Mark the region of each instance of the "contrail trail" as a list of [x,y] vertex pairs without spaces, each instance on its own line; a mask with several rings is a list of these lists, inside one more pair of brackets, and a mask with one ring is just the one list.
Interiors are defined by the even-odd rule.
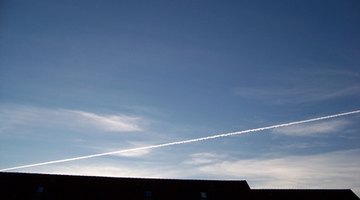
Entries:
[[242,131],[232,132],[197,138],[179,141],[160,144],[141,147],[122,150],[115,151],[96,154],[71,158],[64,159],[51,161],[32,164],[2,169],[0,171],[1,172],[14,170],[33,167],[46,165],[60,163],[73,161],[86,159],[91,158],[123,153],[136,151],[152,149],[170,146],[190,143],[203,141],[213,139],[230,136],[239,135],[247,133],[256,132],[272,129],[284,127],[301,124],[312,122],[329,119],[349,115],[360,113],[360,110],[356,110],[354,111],[348,112],[331,115],[315,118],[305,120],[297,121],[264,127],[245,130]]

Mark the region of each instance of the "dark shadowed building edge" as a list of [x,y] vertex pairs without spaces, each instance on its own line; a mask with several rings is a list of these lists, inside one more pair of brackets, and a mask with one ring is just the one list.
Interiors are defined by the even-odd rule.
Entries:
[[229,199],[256,200],[278,200],[287,199],[298,200],[318,199],[360,200],[350,189],[251,189],[245,180],[193,180],[171,179],[130,178],[103,177],[87,176],[60,175],[46,174],[16,173],[0,172],[0,187],[1,194],[0,199],[68,199],[112,199],[145,200],[163,200],[167,199],[182,200],[225,200]]

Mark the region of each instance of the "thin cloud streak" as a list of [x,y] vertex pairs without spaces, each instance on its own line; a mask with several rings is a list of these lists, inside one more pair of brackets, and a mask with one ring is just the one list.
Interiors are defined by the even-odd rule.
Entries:
[[191,155],[190,154],[191,159],[187,161],[185,161],[185,164],[194,165],[204,165],[212,163],[218,162],[224,159],[225,157],[226,156],[212,153],[196,153]]
[[219,134],[211,136],[203,137],[192,139],[180,141],[154,145],[147,146],[136,148],[122,150],[103,153],[89,155],[65,159],[51,161],[33,164],[25,165],[14,167],[2,169],[0,171],[8,171],[26,168],[39,166],[53,164],[73,161],[87,159],[91,158],[104,156],[124,153],[145,150],[177,145],[192,143],[219,138],[232,136],[250,133],[279,128],[295,125],[318,121],[335,118],[350,115],[356,114],[360,113],[360,110],[356,110],[354,111],[348,112],[321,117],[287,123],[269,126],[241,131]]
[[119,177],[136,177],[159,178],[168,178],[181,177],[181,173],[180,169],[174,169],[167,166],[155,166],[151,165],[149,166],[145,164],[143,165],[133,165],[120,163],[116,163],[102,162],[101,165],[89,163],[83,164],[79,164],[71,165],[71,167],[65,165],[61,165],[49,167],[45,166],[34,169],[27,172],[36,173],[63,174],[68,175],[73,175],[96,176]]
[[14,105],[16,106],[0,106],[0,123],[1,127],[0,132],[5,132],[12,129],[20,127],[27,127],[54,128],[78,130],[80,131],[93,130],[105,132],[134,132],[143,130],[142,125],[145,120],[140,117],[136,117],[124,115],[106,115],[83,111],[81,110],[59,109],[51,109]]
[[[142,157],[151,153],[151,149],[143,149],[145,150],[131,151],[122,153],[114,154],[114,156],[127,157]],[[141,142],[137,142],[131,141],[133,142],[127,142],[133,147],[131,148],[136,148],[150,145]],[[114,150],[113,148],[112,150]]]
[[151,150],[149,149],[143,149],[145,150],[132,151],[121,153],[115,155],[118,155],[124,157],[141,157],[146,155],[150,153]]
[[257,99],[266,99],[275,104],[293,104],[309,102],[315,102],[345,97],[355,96],[359,96],[360,92],[360,86],[356,85],[352,85],[341,88],[314,88],[313,85],[310,87],[301,87],[289,88],[279,87],[257,88],[236,88],[234,91],[234,95],[239,96],[244,98]]
[[79,117],[79,118],[83,118],[82,120],[86,121],[90,124],[95,124],[102,129],[113,132],[115,132],[120,131],[118,132],[127,131],[140,131],[142,130],[138,124],[139,118],[137,117],[131,117],[123,115],[98,115],[98,114],[81,111],[68,111],[73,113]]
[[340,130],[350,123],[349,121],[343,120],[330,120],[332,121],[316,122],[318,123],[309,124],[303,125],[305,124],[296,125],[291,127],[287,127],[276,129],[273,130],[273,133],[281,135],[292,136],[316,136],[326,134],[333,133]]

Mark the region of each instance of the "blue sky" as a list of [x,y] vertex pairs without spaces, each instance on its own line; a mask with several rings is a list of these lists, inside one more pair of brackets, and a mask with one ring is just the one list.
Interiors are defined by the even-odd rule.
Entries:
[[[360,25],[360,1],[208,1],[202,0],[178,1],[45,1],[5,0],[0,5],[0,168],[4,168],[156,144],[183,140],[221,133],[243,130],[356,110],[360,109]],[[116,176],[225,179],[246,179],[252,188],[351,188],[360,195],[360,123],[358,114],[339,118],[249,134],[168,147],[23,169],[17,171],[33,172]]]

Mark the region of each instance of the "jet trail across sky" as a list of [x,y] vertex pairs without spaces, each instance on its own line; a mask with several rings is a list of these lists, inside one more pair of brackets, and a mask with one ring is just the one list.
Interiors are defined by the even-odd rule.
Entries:
[[232,132],[197,138],[179,141],[147,146],[135,148],[121,150],[89,155],[83,156],[64,159],[44,162],[14,167],[2,169],[0,171],[1,172],[14,170],[39,166],[47,165],[52,164],[61,163],[79,160],[116,154],[131,152],[158,148],[176,145],[191,143],[203,141],[213,139],[249,133],[262,131],[272,129],[285,127],[295,125],[318,121],[345,116],[348,115],[356,114],[360,113],[360,110],[356,110],[354,111],[348,112],[331,115],[315,118],[304,120],[268,126],[264,127],[245,130],[242,131]]

